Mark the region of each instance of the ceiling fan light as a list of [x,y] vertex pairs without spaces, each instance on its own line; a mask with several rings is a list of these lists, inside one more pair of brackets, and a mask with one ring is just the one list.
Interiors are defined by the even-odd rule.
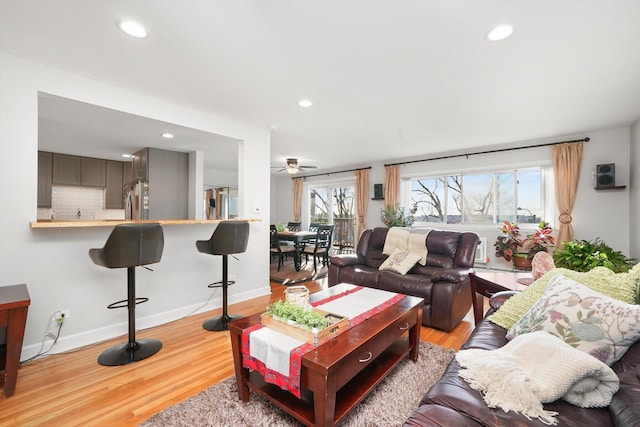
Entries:
[[288,164],[286,167],[287,172],[292,175],[298,172],[299,171],[299,167],[296,165],[294,165]]

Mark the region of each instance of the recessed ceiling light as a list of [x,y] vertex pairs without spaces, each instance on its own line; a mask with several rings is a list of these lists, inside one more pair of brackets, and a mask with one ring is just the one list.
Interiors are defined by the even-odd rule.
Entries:
[[170,139],[174,138],[174,135],[170,133],[163,133],[162,136],[163,138]]
[[130,154],[122,154],[122,157],[127,158],[131,158],[134,156]]
[[133,37],[138,38],[148,38],[149,34],[148,30],[140,24],[134,21],[122,21],[118,23],[119,28],[127,34]]
[[509,37],[513,33],[514,29],[511,25],[499,25],[490,31],[486,36],[488,40],[493,41],[498,41],[503,40]]
[[303,99],[298,102],[298,104],[299,106],[305,108],[309,107],[313,104],[312,103],[310,100],[306,99]]

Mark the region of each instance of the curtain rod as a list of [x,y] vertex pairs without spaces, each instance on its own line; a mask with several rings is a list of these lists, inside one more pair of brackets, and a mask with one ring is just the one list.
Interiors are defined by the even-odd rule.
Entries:
[[486,154],[525,149],[533,148],[556,145],[567,143],[587,142],[591,141],[589,137],[586,138],[575,140],[557,142],[521,147],[516,147],[483,151],[463,154],[458,154],[438,157],[418,160],[413,160],[409,161],[386,164],[383,166],[390,166],[407,164],[421,162],[446,159],[460,157],[468,157],[472,155]]
[[296,177],[292,176],[292,179],[300,178],[304,178],[311,177],[328,175],[342,173],[355,171],[362,170],[367,170],[372,168],[373,167],[370,166],[366,167],[351,169],[339,171],[323,173],[314,174],[310,175],[306,175],[298,177]]

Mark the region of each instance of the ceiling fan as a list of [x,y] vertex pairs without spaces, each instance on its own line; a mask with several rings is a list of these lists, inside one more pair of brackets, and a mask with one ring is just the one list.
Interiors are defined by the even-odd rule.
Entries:
[[286,171],[290,174],[292,175],[298,172],[299,170],[304,169],[315,169],[318,167],[316,166],[310,166],[300,165],[298,164],[298,160],[295,158],[289,158],[287,159],[286,160],[286,166],[277,171],[278,172]]

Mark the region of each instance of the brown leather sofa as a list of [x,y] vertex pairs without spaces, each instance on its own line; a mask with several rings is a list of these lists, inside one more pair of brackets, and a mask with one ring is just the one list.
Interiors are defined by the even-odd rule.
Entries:
[[446,331],[453,329],[468,312],[471,306],[471,293],[468,273],[473,269],[474,259],[479,237],[475,233],[434,230],[427,235],[425,243],[428,250],[426,266],[417,264],[405,275],[390,271],[382,271],[378,269],[387,256],[382,253],[386,236],[389,229],[384,227],[365,230],[360,237],[355,253],[332,256],[328,272],[328,285],[333,286],[339,283],[350,283],[424,298],[424,304],[422,324]]
[[[445,426],[449,427],[468,426],[487,426],[494,427],[531,426],[542,427],[547,426],[537,419],[530,420],[521,415],[496,408],[489,408],[485,403],[480,393],[469,386],[458,374],[460,368],[455,358],[450,364],[442,378],[424,395],[417,409],[406,422],[404,426]],[[620,379],[620,389],[614,396],[610,406],[605,408],[580,408],[561,400],[544,405],[544,410],[558,411],[557,422],[559,427],[606,426],[640,426],[640,342],[636,342],[625,354],[622,359],[611,366]],[[496,349],[506,344],[506,329],[491,323],[486,317],[477,326],[462,348]],[[491,314],[497,308],[509,297],[513,295],[513,291],[505,291],[494,295],[491,299],[491,309],[487,315]],[[541,359],[540,363],[553,363],[550,361]]]

